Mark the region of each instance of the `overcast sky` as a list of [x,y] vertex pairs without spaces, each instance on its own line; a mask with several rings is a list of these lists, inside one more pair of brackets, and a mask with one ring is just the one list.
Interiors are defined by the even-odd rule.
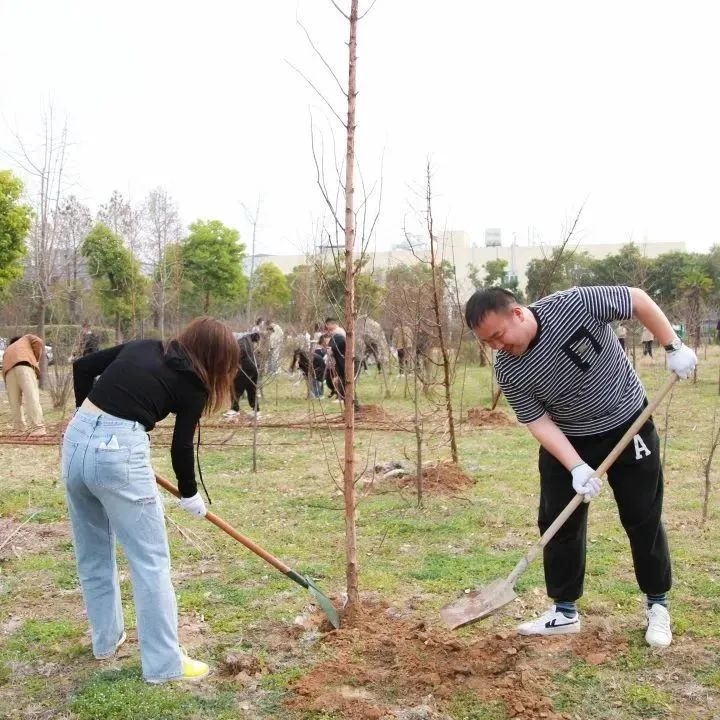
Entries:
[[[546,243],[556,241],[583,203],[582,242],[685,241],[690,249],[704,250],[720,239],[717,207],[720,196],[720,44],[717,40],[720,12],[715,1],[589,1],[379,0],[358,28],[358,154],[368,188],[382,175],[384,190],[376,247],[384,248],[402,239],[403,225],[411,226],[428,156],[432,160],[436,226],[466,230],[480,244],[486,227],[502,227],[503,243],[527,244],[529,232]],[[15,151],[14,131],[34,143],[43,113],[51,102],[57,118],[66,119],[72,145],[68,167],[75,194],[94,209],[117,189],[139,202],[151,188],[162,184],[174,196],[186,224],[197,218],[216,218],[239,229],[246,243],[251,233],[241,204],[253,207],[261,197],[258,249],[274,254],[304,251],[324,213],[310,147],[310,115],[331,148],[330,128],[335,129],[339,153],[343,151],[342,129],[321,100],[291,66],[301,70],[344,115],[343,98],[295,20],[299,17],[344,84],[347,76],[347,24],[328,0],[183,1],[179,0],[0,0],[0,149]]]

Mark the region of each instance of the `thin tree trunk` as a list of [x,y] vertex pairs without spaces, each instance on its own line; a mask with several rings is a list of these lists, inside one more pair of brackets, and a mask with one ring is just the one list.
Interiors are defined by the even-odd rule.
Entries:
[[418,507],[422,507],[423,503],[423,479],[422,475],[423,459],[422,445],[423,435],[422,419],[419,406],[420,401],[419,397],[418,378],[417,372],[413,374],[414,393],[413,397],[414,411],[413,423],[416,442],[416,478],[417,500]]
[[[45,300],[41,297],[38,315],[37,334],[43,341],[45,344],[46,307]],[[48,362],[46,353],[43,351],[40,363],[40,370],[39,387],[44,390],[47,386],[47,382]]]
[[160,335],[160,339],[164,341],[165,339],[165,290],[164,281],[161,281],[160,286],[160,293],[158,313],[158,322]]
[[432,197],[431,188],[430,163],[428,163],[426,173],[426,199],[427,223],[430,246],[430,258],[433,288],[433,309],[438,331],[438,336],[443,362],[443,380],[446,410],[450,439],[451,455],[454,463],[458,464],[458,452],[454,422],[451,392],[451,377],[450,360],[446,341],[444,335],[441,307],[442,302],[441,293],[443,284],[440,277],[441,269],[437,263],[435,240],[433,234]]
[[357,38],[358,0],[352,0],[350,18],[348,85],[348,97],[345,175],[345,316],[346,338],[345,365],[345,387],[344,488],[346,543],[346,577],[348,606],[357,607],[360,603],[357,558],[355,468],[354,448],[355,432],[355,379],[354,362],[356,313],[355,304],[354,252],[355,229],[354,202],[354,151],[355,131]]
[[704,493],[702,513],[702,522],[703,526],[707,522],[709,510],[709,503],[712,484],[711,481],[711,472],[714,455],[720,442],[720,428],[716,431],[716,413],[713,419],[713,426],[711,434],[711,444],[707,460],[704,466]]

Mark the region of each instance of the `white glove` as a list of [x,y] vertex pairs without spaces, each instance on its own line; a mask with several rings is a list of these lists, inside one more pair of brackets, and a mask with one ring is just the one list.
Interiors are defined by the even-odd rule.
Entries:
[[584,502],[587,503],[599,494],[602,486],[602,480],[595,475],[596,471],[585,463],[580,463],[571,469],[573,489],[579,494],[582,494]]
[[192,515],[199,518],[204,517],[207,511],[203,498],[197,493],[189,498],[181,498],[179,504],[180,506]]
[[668,353],[667,358],[668,368],[677,374],[680,379],[687,379],[694,370],[697,364],[697,357],[695,352],[683,343],[679,349]]

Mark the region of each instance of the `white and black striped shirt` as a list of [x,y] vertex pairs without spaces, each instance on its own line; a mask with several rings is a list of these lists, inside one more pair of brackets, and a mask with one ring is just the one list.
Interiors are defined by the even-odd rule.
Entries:
[[645,393],[641,383],[608,322],[632,318],[632,301],[629,288],[622,286],[598,286],[594,287],[577,287],[555,293],[528,306],[538,322],[538,334],[522,356],[514,356],[502,351],[498,352],[495,367],[498,381],[519,421],[526,424],[535,421],[547,413],[565,434],[571,436],[591,435],[620,427],[644,405]]

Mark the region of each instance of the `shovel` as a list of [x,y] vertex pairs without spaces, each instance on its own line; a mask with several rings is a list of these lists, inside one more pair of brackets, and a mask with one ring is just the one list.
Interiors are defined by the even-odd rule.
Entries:
[[[583,500],[583,494],[576,494],[556,519],[505,579],[497,579],[485,587],[474,590],[457,600],[442,607],[440,611],[441,618],[451,630],[474,622],[488,616],[512,601],[517,597],[514,586],[518,579],[574,511],[579,507]],[[677,375],[673,372],[655,397],[633,423],[607,457],[596,470],[597,477],[602,477],[641,428],[678,379]]]
[[[340,627],[340,618],[330,599],[317,587],[311,579],[296,572],[251,540],[240,533],[224,520],[210,512],[206,512],[205,519],[212,523],[242,544],[252,552],[263,559],[289,578],[309,591],[316,600],[326,615],[333,627],[337,629]],[[181,497],[179,491],[167,479],[155,474],[156,482],[162,487],[177,498]]]

